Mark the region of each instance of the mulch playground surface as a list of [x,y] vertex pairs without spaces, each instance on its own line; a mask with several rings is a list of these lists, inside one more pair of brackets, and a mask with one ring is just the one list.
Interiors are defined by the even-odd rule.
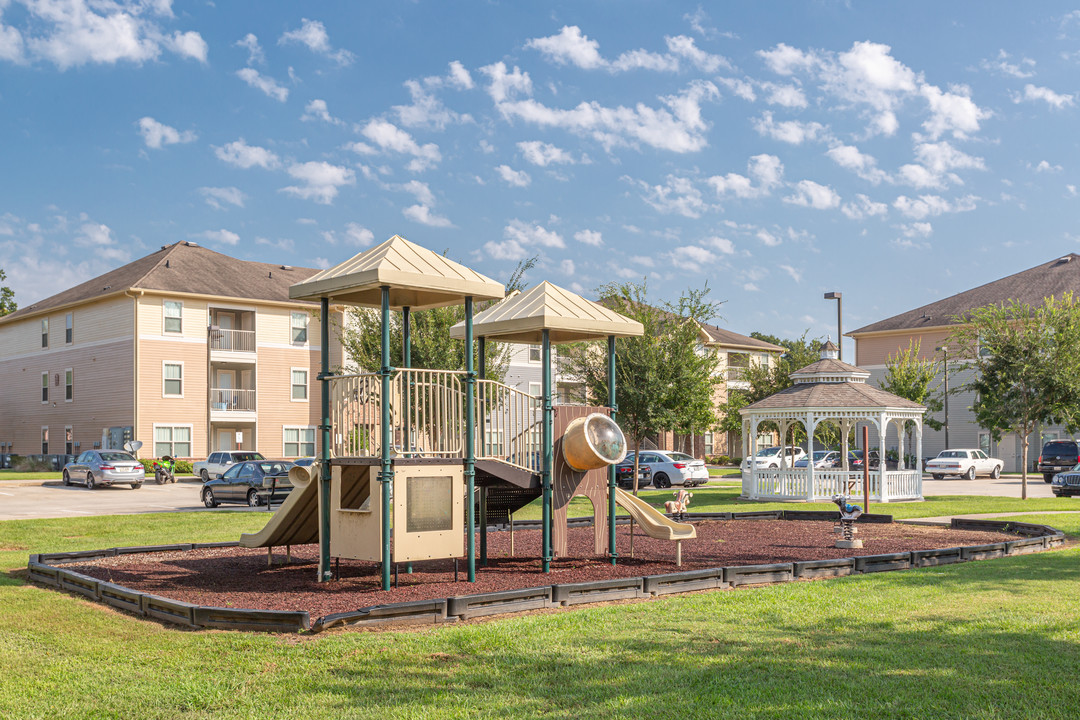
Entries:
[[630,557],[630,526],[617,527],[618,564],[613,567],[607,557],[593,554],[593,528],[585,527],[569,529],[569,557],[554,560],[549,574],[541,573],[539,530],[514,531],[514,557],[510,557],[510,532],[488,532],[488,567],[477,567],[476,583],[467,583],[466,562],[459,560],[459,579],[455,583],[453,560],[415,562],[412,575],[401,563],[397,588],[382,592],[380,564],[345,559],[340,562],[340,581],[317,583],[317,545],[293,546],[291,563],[285,564],[285,548],[275,548],[273,566],[267,566],[267,549],[223,548],[127,555],[78,563],[78,571],[100,580],[174,599],[206,606],[298,611],[307,610],[313,618],[380,604],[440,598],[529,587],[678,572],[704,568],[838,558],[1001,542],[1016,537],[1000,533],[895,524],[860,524],[858,537],[865,543],[861,550],[835,549],[834,522],[762,520],[696,521],[697,539],[682,542],[682,568],[674,566],[675,542],[649,539],[638,528],[634,536],[634,557]]

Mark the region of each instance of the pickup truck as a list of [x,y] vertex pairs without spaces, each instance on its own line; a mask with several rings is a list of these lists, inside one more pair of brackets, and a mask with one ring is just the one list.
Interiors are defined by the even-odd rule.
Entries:
[[205,482],[214,479],[237,462],[243,462],[261,460],[265,459],[263,455],[257,452],[238,450],[212,452],[206,461],[199,461],[193,464],[193,472]]

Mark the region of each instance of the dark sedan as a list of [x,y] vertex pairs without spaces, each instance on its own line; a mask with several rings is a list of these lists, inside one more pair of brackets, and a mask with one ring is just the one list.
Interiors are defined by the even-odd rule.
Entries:
[[202,503],[209,508],[217,507],[222,502],[244,503],[252,507],[257,507],[266,503],[283,500],[293,488],[288,478],[289,470],[295,463],[283,461],[259,460],[249,462],[237,463],[215,478],[204,483],[201,493]]
[[[623,488],[633,488],[633,473],[634,463],[632,459],[616,465],[616,481],[619,486]],[[652,484],[652,474],[650,466],[646,464],[640,464],[639,469],[638,487],[641,488],[647,487]]]
[[1051,488],[1054,495],[1058,497],[1067,497],[1080,494],[1080,464],[1078,464],[1070,470],[1053,475]]

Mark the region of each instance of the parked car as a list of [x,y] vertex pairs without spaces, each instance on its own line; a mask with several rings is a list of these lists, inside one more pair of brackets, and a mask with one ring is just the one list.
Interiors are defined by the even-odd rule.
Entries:
[[1075,440],[1054,440],[1044,444],[1039,457],[1037,466],[1039,472],[1043,474],[1044,482],[1051,483],[1056,473],[1073,469],[1080,461],[1080,448]]
[[[633,488],[633,471],[634,463],[633,454],[628,459],[616,465],[616,481],[619,486],[625,488]],[[639,473],[638,478],[638,487],[643,488],[652,485],[652,471],[649,465],[643,463],[638,466]]]
[[1070,470],[1054,475],[1052,481],[1052,491],[1055,496],[1060,497],[1066,497],[1080,494],[1080,462]]
[[995,479],[1000,476],[1003,465],[1003,460],[988,457],[981,449],[948,449],[943,451],[935,458],[926,463],[925,472],[930,473],[935,480],[940,480],[947,475],[955,475],[973,481],[977,475],[987,475]]
[[263,455],[257,452],[238,450],[212,452],[206,461],[199,461],[193,464],[193,473],[205,482],[215,478],[217,474],[223,473],[230,467],[238,462],[256,461],[265,459]]
[[64,485],[70,485],[74,482],[85,484],[87,488],[92,490],[98,485],[106,487],[116,484],[130,484],[132,489],[140,489],[145,479],[145,469],[141,462],[128,452],[113,450],[90,450],[82,453],[72,462],[65,465],[62,474]]
[[255,507],[277,500],[283,500],[293,488],[288,478],[289,469],[294,466],[293,462],[261,460],[235,463],[223,473],[218,473],[214,479],[204,482],[201,492],[201,498],[204,505],[209,508],[217,507],[221,502],[234,502],[245,503],[251,507]]
[[746,458],[742,466],[744,470],[750,470],[752,461],[758,469],[776,469],[780,467],[782,449],[786,458],[785,466],[794,468],[794,463],[806,455],[805,451],[799,446],[783,448],[779,446],[774,446],[759,450],[755,456]]
[[[816,450],[813,454],[814,469],[834,469],[840,467],[842,456],[839,451]],[[810,456],[805,456],[795,461],[794,468],[806,468],[811,460]]]
[[[640,453],[641,463],[649,465],[652,473],[652,483],[655,488],[667,488],[673,485],[682,485],[686,487],[692,487],[706,483],[709,477],[704,461],[684,453],[672,451],[644,451]],[[626,462],[633,462],[633,453],[626,457]]]

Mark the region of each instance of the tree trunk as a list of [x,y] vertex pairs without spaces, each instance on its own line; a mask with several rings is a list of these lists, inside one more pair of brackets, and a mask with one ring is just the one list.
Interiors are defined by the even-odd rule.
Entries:
[[1026,432],[1022,437],[1022,499],[1027,500],[1027,474],[1028,458],[1029,442],[1028,435]]

